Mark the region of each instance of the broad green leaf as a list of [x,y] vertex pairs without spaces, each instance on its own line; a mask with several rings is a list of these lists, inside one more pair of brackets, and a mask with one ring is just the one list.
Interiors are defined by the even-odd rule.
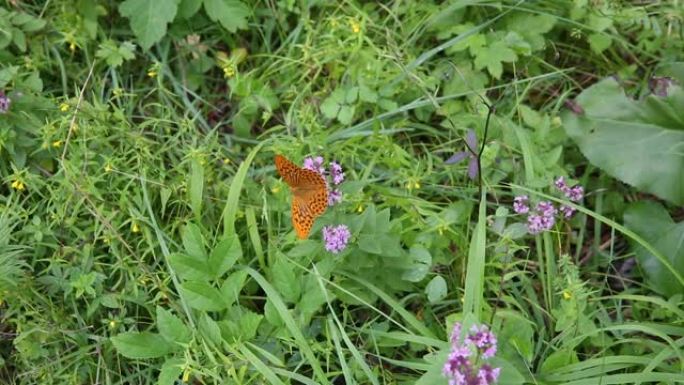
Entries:
[[189,223],[182,229],[182,240],[186,253],[190,256],[197,259],[206,261],[207,257],[204,244],[204,239],[201,230],[198,226],[193,223]]
[[219,290],[205,282],[201,281],[188,281],[181,284],[181,289],[186,300],[189,306],[198,310],[211,311],[218,311],[223,309],[227,306]]
[[338,121],[343,124],[348,125],[352,122],[355,110],[355,106],[346,105],[342,105],[337,116]]
[[213,249],[209,257],[208,264],[209,268],[212,273],[214,278],[219,278],[229,270],[230,270],[237,261],[242,258],[242,249],[237,235],[233,234],[224,237]]
[[237,341],[247,341],[255,337],[259,325],[263,319],[263,315],[258,314],[240,306],[233,306],[228,312],[227,317],[223,321],[219,322],[223,339],[230,342]]
[[605,50],[610,47],[612,43],[612,39],[609,35],[602,33],[594,33],[588,36],[588,41],[590,45],[591,50],[598,54],[602,53]]
[[158,378],[157,385],[168,385],[176,383],[184,368],[185,362],[182,358],[173,357],[167,359],[162,366]]
[[194,15],[199,10],[203,3],[203,0],[180,0],[180,4],[178,6],[178,16],[183,18],[188,19]]
[[429,282],[425,289],[426,294],[430,303],[434,303],[439,301],[446,297],[447,293],[447,283],[445,279],[441,276],[437,275]]
[[126,0],[119,5],[119,13],[130,20],[131,27],[142,48],[146,50],[165,36],[167,29],[167,24],[174,20],[177,10],[177,6],[180,0],[157,0],[153,1],[143,0]]
[[330,119],[334,119],[338,114],[340,109],[340,105],[331,95],[322,102],[320,107],[321,111],[326,118]]
[[206,12],[210,19],[217,21],[226,29],[231,32],[235,32],[239,29],[243,29],[247,28],[247,17],[249,16],[250,12],[249,8],[242,2],[238,0],[204,0],[204,7]]
[[426,276],[430,269],[432,262],[432,257],[427,249],[421,246],[417,245],[411,247],[409,251],[409,257],[412,261],[411,265],[407,266],[407,270],[402,275],[402,279],[412,282],[419,282]]
[[125,357],[137,359],[154,358],[163,356],[172,351],[173,345],[165,340],[160,334],[145,332],[125,332],[112,337],[110,339],[119,353]]
[[169,255],[168,260],[173,270],[182,278],[188,280],[209,280],[214,276],[207,263],[207,261],[179,253],[176,253]]
[[180,318],[179,318],[167,310],[157,306],[156,311],[156,317],[157,327],[163,337],[170,342],[189,343],[192,336],[190,331]]
[[282,296],[284,300],[290,303],[295,303],[299,298],[301,294],[301,289],[300,276],[295,275],[294,270],[290,263],[283,258],[279,258],[275,263],[271,269],[272,281],[273,286],[275,287]]
[[544,361],[541,366],[541,373],[548,373],[568,365],[573,364],[579,362],[577,355],[575,351],[571,349],[565,348],[556,351],[550,354]]
[[[657,250],[665,256],[676,271],[684,275],[684,221],[675,223],[665,209],[659,203],[649,201],[635,203],[629,206],[624,214],[624,220],[625,226],[634,231],[648,242]],[[684,294],[684,288],[668,269],[653,255],[636,243],[632,243],[640,265],[644,270],[649,283],[659,292],[668,296],[679,294]]]
[[234,303],[238,301],[240,292],[245,282],[247,274],[246,272],[241,270],[242,271],[237,271],[230,275],[224,282],[220,290],[223,297],[223,300],[226,306],[230,306]]
[[627,97],[615,79],[610,78],[593,85],[581,93],[576,100],[585,113],[579,115],[567,111],[562,117],[567,134],[577,143],[580,149],[590,162],[617,179],[679,205],[684,205],[684,178],[681,173],[684,168],[684,113],[684,92],[680,86],[669,86],[667,97],[650,95],[640,102]]

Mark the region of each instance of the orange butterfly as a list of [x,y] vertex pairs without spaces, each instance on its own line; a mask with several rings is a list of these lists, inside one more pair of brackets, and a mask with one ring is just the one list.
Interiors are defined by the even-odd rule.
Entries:
[[293,194],[291,207],[292,215],[292,222],[299,239],[306,239],[316,218],[325,212],[328,205],[328,193],[325,179],[317,172],[299,167],[281,155],[275,155],[275,164],[279,174],[290,187]]

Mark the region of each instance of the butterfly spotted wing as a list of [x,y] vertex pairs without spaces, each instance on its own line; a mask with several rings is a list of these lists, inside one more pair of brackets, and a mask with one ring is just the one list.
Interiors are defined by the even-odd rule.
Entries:
[[323,214],[327,207],[328,197],[328,192],[324,178],[317,172],[301,168],[296,165],[281,155],[275,155],[275,164],[279,174],[290,187],[293,195],[291,208],[292,214],[292,222],[299,239],[303,239],[307,238],[313,224],[315,218]]

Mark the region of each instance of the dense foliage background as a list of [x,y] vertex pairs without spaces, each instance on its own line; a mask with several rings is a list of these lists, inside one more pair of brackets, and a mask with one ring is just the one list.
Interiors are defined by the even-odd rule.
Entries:
[[[199,0],[6,0],[0,7],[0,383],[13,384],[448,384],[442,370],[454,321],[485,324],[498,336],[498,351],[491,364],[501,369],[499,384],[670,384],[684,382],[684,67],[684,4],[680,1],[370,1],[366,2]],[[274,171],[273,155],[282,154],[298,164],[315,155],[342,165],[341,201],[317,219],[310,237],[301,242],[291,229],[289,188]],[[530,226],[538,219],[514,206],[514,197],[526,195],[532,211],[537,203],[576,211],[569,219],[558,214],[543,232]],[[325,225],[348,226],[352,236],[341,253],[327,251],[321,230]],[[572,201],[554,183],[561,175],[568,187],[583,188],[582,199]]]

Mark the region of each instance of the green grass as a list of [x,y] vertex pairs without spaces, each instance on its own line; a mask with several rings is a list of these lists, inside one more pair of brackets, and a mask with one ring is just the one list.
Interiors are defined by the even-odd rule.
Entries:
[[[503,369],[499,384],[671,384],[683,382],[684,320],[681,203],[616,175],[612,168],[586,156],[586,144],[570,135],[568,106],[593,85],[614,74],[628,96],[645,99],[652,81],[671,65],[673,78],[684,60],[683,14],[679,2],[644,4],[602,1],[402,2],[232,2],[233,10],[212,9],[212,0],[166,0],[157,17],[179,5],[167,24],[151,17],[142,32],[120,13],[118,1],[55,0],[34,2],[10,1],[0,7],[0,90],[12,100],[7,112],[0,115],[0,384],[447,384],[442,371],[453,322],[488,324],[500,342],[494,365]],[[316,219],[309,239],[297,240],[290,221],[290,191],[273,166],[274,154],[282,154],[300,165],[306,156],[321,156],[344,167],[343,200]],[[513,198],[521,194],[577,209],[576,215],[537,235],[526,232],[526,216],[513,213]],[[483,145],[481,185],[468,177],[468,160],[449,166],[444,160],[466,148],[463,139],[472,128]],[[322,227],[347,224],[352,235],[347,248],[338,255],[325,250]],[[552,187],[560,175],[585,187],[585,199],[572,204]],[[626,109],[606,93],[602,107],[609,113]],[[655,119],[644,124],[667,128],[668,122]],[[489,103],[494,109],[484,139]],[[606,127],[620,119],[609,115]],[[670,98],[682,91],[672,85]]]

